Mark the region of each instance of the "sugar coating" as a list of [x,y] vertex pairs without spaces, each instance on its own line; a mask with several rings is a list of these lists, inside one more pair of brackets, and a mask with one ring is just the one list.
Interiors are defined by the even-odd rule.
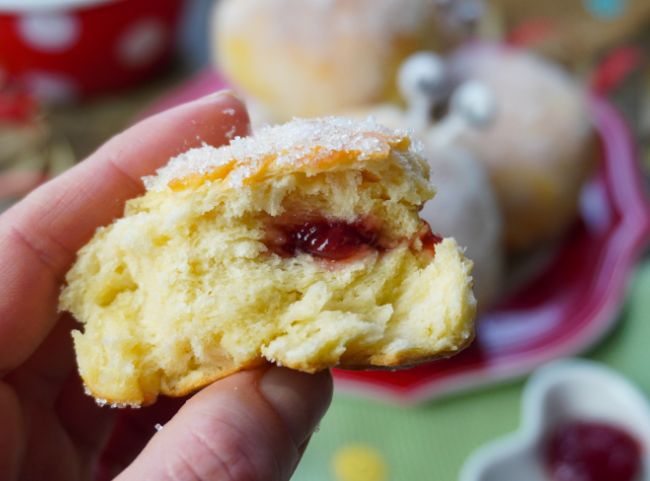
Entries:
[[[246,179],[258,173],[263,166],[271,173],[275,170],[299,169],[315,165],[336,153],[353,151],[359,161],[364,161],[374,155],[385,154],[391,146],[405,141],[410,143],[412,149],[416,151],[421,148],[419,144],[411,142],[408,131],[400,131],[392,130],[378,124],[374,119],[354,120],[341,117],[327,117],[316,119],[297,119],[282,125],[264,127],[252,136],[234,138],[228,146],[216,148],[207,145],[187,151],[173,159],[154,176],[145,177],[143,180],[148,190],[165,190],[172,180],[182,178],[191,174],[206,174],[235,160],[236,165],[228,177],[229,184],[234,187],[241,186]],[[271,165],[264,164],[272,159]]]

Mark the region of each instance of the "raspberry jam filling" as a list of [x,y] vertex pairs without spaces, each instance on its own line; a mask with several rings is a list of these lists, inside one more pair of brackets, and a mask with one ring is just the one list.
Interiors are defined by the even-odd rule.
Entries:
[[435,246],[442,242],[443,238],[441,236],[434,234],[431,230],[430,226],[423,220],[423,232],[420,236],[421,241],[424,249],[429,251],[435,255]]
[[[302,223],[292,222],[283,224],[274,222],[268,229],[269,233],[266,240],[267,247],[273,252],[282,257],[292,257],[302,253],[308,254],[314,257],[331,261],[338,261],[351,260],[371,251],[382,252],[394,247],[398,243],[387,240],[373,223],[366,220],[362,220],[355,222],[311,218]],[[443,239],[431,233],[428,223],[420,237],[424,249],[435,252],[435,245]]]
[[545,448],[545,459],[551,479],[555,481],[634,481],[641,467],[641,446],[637,440],[621,428],[602,423],[577,421],[560,426],[548,437]]
[[292,257],[304,252],[318,258],[336,261],[345,260],[353,257],[370,249],[383,250],[383,246],[378,242],[379,236],[378,232],[361,222],[349,223],[342,221],[312,220],[300,224],[280,225],[274,226],[274,236],[267,244],[272,251],[283,257]]

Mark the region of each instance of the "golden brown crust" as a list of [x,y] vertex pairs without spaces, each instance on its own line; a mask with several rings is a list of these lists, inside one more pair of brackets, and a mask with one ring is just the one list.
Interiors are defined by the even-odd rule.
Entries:
[[[288,368],[311,374],[333,368],[358,371],[405,370],[427,363],[447,358],[456,355],[468,347],[474,341],[474,334],[457,348],[459,349],[442,351],[434,355],[409,356],[403,355],[372,355],[363,360],[345,361],[335,365],[326,363],[318,364],[312,364],[297,363],[283,366]],[[87,393],[95,398],[100,405],[108,405],[112,407],[145,407],[155,403],[159,395],[178,398],[188,396],[213,383],[236,373],[260,367],[269,363],[262,356],[239,366],[221,370],[213,375],[205,377],[191,384],[187,384],[174,390],[164,386],[158,394],[145,393],[145,397],[141,400],[114,400],[85,384],[85,389]]]
[[[385,159],[392,149],[407,150],[412,146],[408,132],[390,130],[369,119],[364,122],[335,117],[319,119],[298,119],[283,125],[264,128],[249,137],[234,139],[229,146],[209,150],[205,148],[190,150],[174,159],[154,176],[143,179],[149,190],[162,190],[169,188],[175,191],[198,188],[206,182],[225,181],[225,186],[234,187],[256,184],[268,179],[299,172],[309,175],[346,168],[356,163],[366,163]],[[426,169],[426,163],[422,162],[421,168]]]
[[260,357],[236,367],[226,368],[220,369],[218,373],[205,377],[193,383],[180,386],[176,388],[171,388],[168,386],[161,386],[160,391],[155,393],[148,392],[144,392],[142,398],[126,399],[115,399],[84,382],[84,388],[87,394],[95,398],[99,405],[106,405],[119,408],[124,407],[131,407],[135,408],[148,406],[155,403],[159,395],[178,398],[187,396],[205,387],[214,382],[239,372],[255,368],[268,363],[264,358]]

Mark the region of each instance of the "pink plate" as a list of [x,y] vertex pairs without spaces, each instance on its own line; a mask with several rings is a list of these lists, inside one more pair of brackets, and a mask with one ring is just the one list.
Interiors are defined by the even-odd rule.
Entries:
[[[401,371],[353,371],[335,370],[336,386],[343,390],[401,402],[417,402],[491,383],[524,375],[548,361],[582,352],[603,337],[615,323],[626,293],[626,287],[636,260],[644,248],[650,232],[650,210],[645,197],[633,142],[624,122],[615,109],[602,99],[594,98],[591,103],[593,120],[600,138],[600,161],[593,179],[585,188],[581,204],[580,218],[543,273],[496,309],[480,318],[476,340],[471,347],[456,357]],[[214,72],[205,72],[158,103],[152,111],[157,111],[212,92],[227,85]]]

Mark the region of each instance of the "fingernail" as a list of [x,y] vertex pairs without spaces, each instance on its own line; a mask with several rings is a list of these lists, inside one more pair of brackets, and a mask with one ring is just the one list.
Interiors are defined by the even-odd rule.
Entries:
[[231,89],[223,89],[207,95],[200,100],[209,101],[220,99],[225,97],[229,97],[242,103],[244,101]]
[[264,374],[259,384],[260,391],[269,403],[276,411],[284,423],[297,446],[302,445],[310,436],[330,404],[332,392],[332,383],[330,374],[326,371],[315,374],[308,374],[284,368],[273,367]]

